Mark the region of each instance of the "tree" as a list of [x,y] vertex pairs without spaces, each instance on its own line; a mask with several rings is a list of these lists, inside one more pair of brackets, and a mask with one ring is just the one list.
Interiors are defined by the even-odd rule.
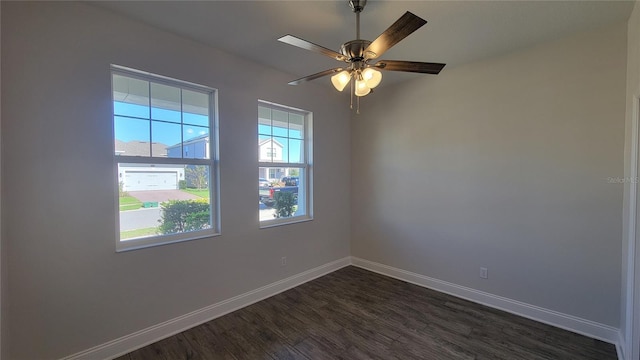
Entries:
[[198,189],[203,189],[207,187],[208,180],[208,176],[207,167],[203,165],[196,165],[192,166],[188,166],[186,169],[186,175],[187,181],[189,185],[194,186]]
[[124,191],[124,183],[125,182],[121,181],[118,183],[119,197],[124,197],[129,196],[128,192]]
[[199,230],[210,227],[210,216],[209,205],[206,201],[198,200],[170,200],[161,204],[162,212],[160,221],[159,232],[162,234],[171,234]]
[[291,176],[298,177],[299,175],[299,169],[297,168],[291,168],[289,171],[289,176]]
[[278,191],[274,193],[274,197],[275,203],[274,207],[276,211],[275,212],[274,217],[279,218],[292,216],[295,212],[297,207],[297,200],[295,194],[291,192]]

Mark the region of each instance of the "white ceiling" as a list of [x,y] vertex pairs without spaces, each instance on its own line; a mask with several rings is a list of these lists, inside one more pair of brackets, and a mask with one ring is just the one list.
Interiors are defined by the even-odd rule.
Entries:
[[[447,68],[510,52],[572,33],[596,28],[627,20],[633,7],[633,1],[421,1],[369,0],[361,16],[361,38],[373,40],[406,11],[410,11],[429,22],[380,57],[389,60],[404,60],[447,63]],[[338,51],[342,43],[355,38],[355,17],[346,1],[298,1],[105,1],[91,3],[239,56],[256,61],[292,74],[293,79],[338,66],[338,61],[276,41],[280,36],[291,34]],[[385,72],[385,83],[428,75]]]

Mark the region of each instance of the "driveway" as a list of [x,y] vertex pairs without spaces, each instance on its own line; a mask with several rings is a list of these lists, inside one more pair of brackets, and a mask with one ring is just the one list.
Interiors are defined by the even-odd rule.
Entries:
[[260,221],[269,220],[270,220],[274,219],[275,209],[272,207],[270,208],[263,204],[264,203],[259,202],[259,217]]
[[131,196],[136,198],[142,202],[164,202],[170,200],[190,200],[201,199],[197,196],[180,190],[149,190],[147,191],[127,191]]

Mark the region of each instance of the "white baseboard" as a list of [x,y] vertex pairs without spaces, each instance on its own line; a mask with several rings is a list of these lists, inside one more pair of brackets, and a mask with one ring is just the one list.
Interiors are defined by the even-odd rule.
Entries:
[[616,348],[618,360],[624,360],[627,358],[626,353],[626,343],[625,338],[623,335],[622,331],[618,331],[618,339],[616,343]]
[[414,284],[441,292],[527,318],[597,339],[619,346],[619,329],[603,324],[529,304],[466,287],[378,263],[351,256],[351,263],[355,266]]
[[63,358],[63,360],[106,359],[112,359],[206,322],[257,302],[344,267],[350,265],[350,257],[346,257],[295,275],[223,301],[175,318],[97,346]]
[[445,293],[477,303],[594,338],[615,344],[619,360],[625,360],[623,349],[624,340],[619,329],[599,323],[480,291],[386,265],[355,257],[345,257],[234,297],[164,322],[94,347],[63,358],[62,360],[112,359],[211,320],[252,304],[347,266],[352,265],[387,276]]

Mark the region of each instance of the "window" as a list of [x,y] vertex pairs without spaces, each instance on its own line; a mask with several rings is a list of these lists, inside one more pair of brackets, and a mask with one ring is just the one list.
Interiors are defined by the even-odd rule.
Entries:
[[271,103],[260,101],[258,107],[258,155],[259,167],[258,178],[266,178],[269,182],[269,186],[259,185],[259,219],[263,227],[312,219],[312,141],[312,126],[311,113],[304,111]]
[[216,91],[210,88],[113,65],[112,70],[113,121],[118,193],[118,233],[116,250],[120,251],[212,236],[219,233],[217,130]]

